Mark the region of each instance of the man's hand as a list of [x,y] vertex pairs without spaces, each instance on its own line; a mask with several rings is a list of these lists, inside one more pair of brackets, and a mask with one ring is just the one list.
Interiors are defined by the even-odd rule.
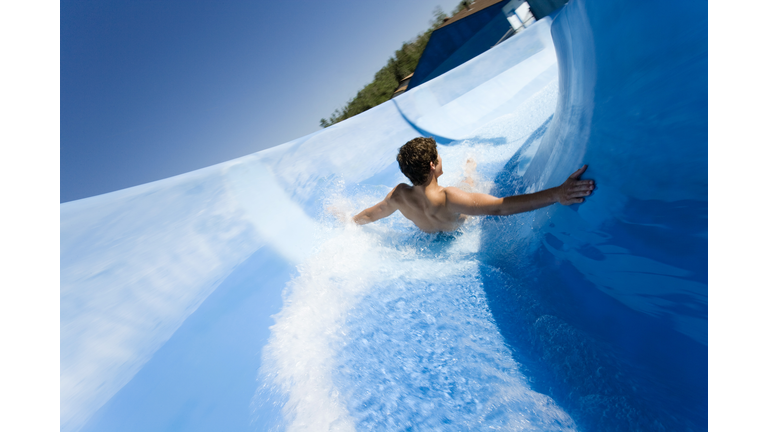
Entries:
[[556,194],[556,198],[559,203],[566,206],[577,203],[583,203],[586,196],[590,195],[595,186],[594,180],[579,180],[580,176],[586,171],[588,165],[584,165],[570,176],[561,186],[557,188]]

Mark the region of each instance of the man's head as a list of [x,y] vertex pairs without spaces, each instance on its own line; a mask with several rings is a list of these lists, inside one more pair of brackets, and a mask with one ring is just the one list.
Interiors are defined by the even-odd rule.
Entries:
[[426,184],[429,179],[430,172],[435,169],[435,175],[439,177],[442,173],[442,168],[436,146],[435,139],[419,137],[409,141],[399,149],[397,160],[402,173],[411,181],[414,186]]

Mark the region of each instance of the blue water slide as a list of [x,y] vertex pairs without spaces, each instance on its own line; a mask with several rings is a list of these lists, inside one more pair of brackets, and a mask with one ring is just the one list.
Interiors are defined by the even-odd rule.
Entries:
[[587,430],[705,430],[707,426],[707,45],[707,14],[705,6],[691,3],[583,1],[575,0],[557,12],[551,29],[558,55],[560,91],[557,110],[525,174],[514,173],[515,159],[494,180],[494,193],[503,195],[556,186],[576,167],[589,163],[588,177],[596,179],[598,190],[583,205],[547,208],[525,217],[535,235],[523,241],[520,229],[498,218],[485,220],[483,252],[489,261],[512,279],[507,285],[488,285],[487,292],[499,300],[490,303],[505,338],[541,360],[543,388],[549,388],[553,396]]
[[[140,430],[486,430],[504,428],[527,430],[706,430],[707,399],[707,17],[702,5],[573,0],[559,11],[481,55],[369,111],[305,137],[251,155],[175,177],[61,205],[61,429],[65,431]],[[332,213],[352,213],[376,202],[394,186],[405,181],[394,160],[398,147],[415,136],[434,136],[445,165],[441,184],[459,184],[471,170],[477,190],[497,194],[523,193],[557,185],[584,162],[599,187],[584,204],[565,207],[557,205],[517,216],[475,218],[454,234],[422,234],[399,214],[363,227],[340,224]]]

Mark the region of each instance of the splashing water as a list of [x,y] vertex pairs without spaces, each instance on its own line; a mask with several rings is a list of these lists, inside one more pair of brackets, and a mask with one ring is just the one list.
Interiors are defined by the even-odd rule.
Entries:
[[[258,153],[160,181],[61,205],[61,429],[66,431],[137,430],[552,430],[627,431],[707,430],[708,395],[707,154],[707,8],[686,3],[662,4],[669,13],[653,15],[654,8],[629,2],[571,0],[553,19],[545,18],[491,50],[401,96],[336,125]],[[398,146],[419,134],[437,138],[445,172],[439,183],[504,196],[554,187],[584,162],[599,187],[583,206],[550,207],[509,217],[475,217],[452,235],[424,235],[399,214],[363,227],[340,225],[326,209],[349,216],[377,202],[398,183],[406,181],[393,158]]]
[[[326,217],[321,246],[299,268],[299,274],[286,287],[283,310],[276,316],[269,344],[264,349],[261,377],[265,390],[282,394],[282,413],[287,431],[411,430],[576,430],[572,419],[548,397],[533,390],[497,328],[486,301],[481,274],[494,271],[478,260],[481,232],[480,218],[472,219],[454,234],[423,234],[398,213],[389,218],[368,226],[339,226]],[[458,184],[465,173],[462,165],[472,158],[477,165],[474,189],[487,193],[493,184],[486,179],[492,178],[553,111],[558,87],[555,81],[518,110],[476,131],[472,138],[438,148],[446,168],[441,184]],[[326,203],[351,213],[379,201],[393,185],[346,185],[340,180],[326,193]]]

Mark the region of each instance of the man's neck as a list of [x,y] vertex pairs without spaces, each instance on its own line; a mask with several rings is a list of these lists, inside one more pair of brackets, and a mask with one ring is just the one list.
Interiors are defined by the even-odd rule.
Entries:
[[429,179],[428,180],[425,184],[414,186],[414,189],[419,191],[422,193],[426,193],[426,191],[432,189],[437,188],[439,187],[436,176],[430,175]]

